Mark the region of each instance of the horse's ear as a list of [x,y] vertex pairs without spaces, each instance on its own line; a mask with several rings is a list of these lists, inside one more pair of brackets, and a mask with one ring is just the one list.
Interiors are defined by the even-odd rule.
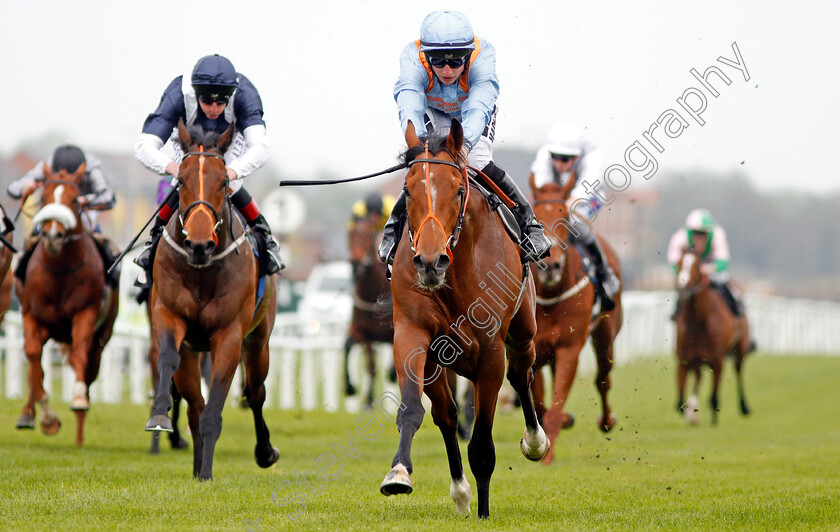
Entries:
[[227,129],[217,140],[215,144],[216,148],[222,153],[226,151],[230,144],[234,133],[234,125],[232,122]]
[[533,172],[531,172],[529,176],[529,183],[532,193],[532,197],[536,198],[537,193],[539,189],[536,185],[535,180],[535,176]]
[[185,125],[183,119],[179,119],[178,126],[178,134],[180,143],[182,148],[185,153],[189,151],[190,146],[192,145],[192,136]]
[[463,130],[460,123],[456,118],[451,121],[450,131],[446,141],[446,146],[449,152],[455,156],[456,158],[460,156],[460,151],[463,144],[464,137],[463,136]]
[[562,197],[566,199],[570,198],[571,192],[575,185],[577,180],[569,178],[565,184],[561,187]]
[[80,183],[86,171],[86,162],[82,162],[75,172],[72,175],[70,179],[76,183]]
[[43,170],[44,179],[47,180],[52,178],[53,174],[49,166],[46,162],[44,162],[42,172]]
[[409,148],[422,144],[416,134],[414,124],[409,120],[406,130],[405,135],[406,143]]

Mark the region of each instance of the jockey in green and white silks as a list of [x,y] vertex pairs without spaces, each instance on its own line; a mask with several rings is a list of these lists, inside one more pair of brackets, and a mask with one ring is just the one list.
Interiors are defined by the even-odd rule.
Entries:
[[[427,137],[433,132],[445,134],[454,118],[461,122],[464,134],[464,149],[468,164],[480,170],[495,182],[503,192],[518,204],[514,212],[523,235],[521,244],[523,261],[536,261],[547,255],[550,245],[543,232],[543,228],[535,219],[530,204],[507,173],[493,163],[492,148],[495,134],[496,100],[500,91],[495,66],[496,53],[492,44],[476,36],[466,16],[458,11],[435,11],[426,16],[421,25],[419,39],[406,45],[400,56],[400,75],[394,87],[394,95],[398,108],[400,122],[404,132],[411,121],[419,138]],[[379,256],[383,262],[392,263],[406,219],[405,195],[401,193],[385,226]]]
[[608,310],[614,307],[614,298],[620,288],[620,281],[608,263],[602,247],[587,222],[591,222],[602,205],[602,195],[598,194],[604,152],[584,136],[583,128],[568,122],[557,122],[548,132],[546,143],[539,149],[531,166],[534,182],[537,188],[549,183],[566,185],[571,179],[574,183],[567,204],[570,213],[569,222],[572,227],[570,231],[571,240],[579,241],[595,266],[599,293],[605,298],[603,309]]
[[[744,313],[744,308],[739,296],[732,288],[730,283],[731,277],[729,270],[730,258],[730,252],[725,230],[715,222],[710,212],[705,209],[695,209],[689,213],[684,226],[671,237],[667,251],[667,260],[675,270],[680,259],[685,252],[693,248],[697,240],[701,239],[705,241],[705,245],[700,255],[701,263],[701,272],[707,275],[711,284],[722,293],[727,304],[736,316]],[[679,309],[680,301],[678,301],[674,316]]]

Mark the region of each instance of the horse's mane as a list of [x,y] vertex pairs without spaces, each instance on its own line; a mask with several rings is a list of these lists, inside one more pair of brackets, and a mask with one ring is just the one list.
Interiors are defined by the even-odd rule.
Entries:
[[193,124],[187,128],[191,136],[193,141],[196,145],[201,146],[206,150],[215,149],[215,145],[221,135],[221,134],[213,130],[206,130],[199,124]]

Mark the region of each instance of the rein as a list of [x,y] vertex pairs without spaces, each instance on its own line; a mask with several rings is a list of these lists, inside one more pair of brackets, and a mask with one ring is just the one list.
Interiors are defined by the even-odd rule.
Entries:
[[412,230],[409,226],[409,235],[412,241],[412,251],[416,251],[416,247],[420,234],[426,223],[430,220],[436,223],[445,234],[446,232],[444,226],[435,215],[431,197],[430,174],[430,164],[443,164],[457,168],[464,178],[465,193],[462,197],[461,206],[455,228],[446,243],[446,252],[451,262],[453,259],[452,249],[457,245],[462,227],[463,220],[468,202],[470,188],[465,169],[453,162],[431,158],[429,151],[429,144],[426,140],[424,158],[416,158],[407,164],[409,167],[417,163],[424,163],[424,169],[425,185],[428,207],[428,211],[426,216],[421,223],[415,235],[411,236]]
[[317,181],[311,180],[284,180],[280,181],[279,186],[308,186],[327,185],[353,182],[367,179],[394,172],[398,170],[407,168],[409,165],[403,163],[399,164],[378,172],[358,177],[333,180],[321,180]]

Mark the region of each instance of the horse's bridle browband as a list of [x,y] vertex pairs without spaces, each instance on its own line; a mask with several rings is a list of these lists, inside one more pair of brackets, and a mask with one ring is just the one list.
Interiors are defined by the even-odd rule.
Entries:
[[213,233],[214,240],[219,239],[216,235],[219,228],[221,226],[222,220],[218,212],[212,204],[203,199],[203,173],[204,157],[214,157],[220,159],[226,168],[226,163],[223,155],[204,151],[204,147],[200,146],[198,152],[188,152],[183,156],[182,161],[188,157],[193,156],[199,156],[199,174],[201,181],[199,199],[191,203],[180,213],[179,218],[183,231],[186,236],[186,221],[189,217],[190,212],[195,208],[205,208],[209,210],[213,217],[214,222]]
[[410,225],[408,229],[410,238],[412,242],[412,251],[416,252],[416,247],[421,231],[427,222],[431,220],[437,224],[445,234],[445,229],[442,224],[435,215],[432,204],[430,180],[430,171],[429,164],[441,164],[451,166],[457,169],[464,179],[464,184],[465,192],[462,196],[457,222],[453,231],[446,243],[446,251],[451,261],[453,257],[452,251],[458,242],[467,205],[468,204],[470,187],[466,172],[466,169],[455,163],[450,161],[434,159],[430,157],[428,140],[426,141],[424,158],[415,158],[406,165],[410,168],[413,165],[419,163],[425,163],[425,174],[426,182],[425,186],[428,206],[428,213],[418,228],[417,233],[412,236]]

